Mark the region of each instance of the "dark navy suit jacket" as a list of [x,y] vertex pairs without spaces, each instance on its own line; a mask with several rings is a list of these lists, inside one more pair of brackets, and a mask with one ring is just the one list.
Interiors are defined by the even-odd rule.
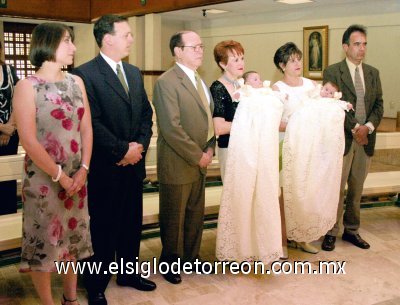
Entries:
[[[84,81],[91,110],[94,140],[91,167],[114,167],[116,163],[122,159],[128,150],[129,142],[137,142],[143,145],[145,153],[148,148],[152,134],[152,114],[153,112],[144,89],[142,77],[139,69],[132,65],[125,63],[123,65],[129,88],[129,97],[125,92],[123,87],[116,74],[100,54],[97,57],[74,70],[74,73],[80,76]],[[129,165],[135,172],[139,179],[145,179],[145,156],[144,154],[142,160],[133,166]]]

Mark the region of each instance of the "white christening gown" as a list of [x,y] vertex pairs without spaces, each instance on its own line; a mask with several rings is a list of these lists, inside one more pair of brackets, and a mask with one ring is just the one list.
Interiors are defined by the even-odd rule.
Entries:
[[279,126],[283,109],[283,105],[280,99],[268,88],[255,89],[245,85],[240,90],[240,102],[232,124],[225,175],[218,222],[216,253],[217,258],[222,261],[260,261],[267,264],[278,259],[282,256],[281,223],[279,204],[279,168],[278,164],[279,148]]
[[318,239],[334,226],[336,221],[339,196],[344,148],[345,143],[344,138],[343,125],[347,103],[336,99],[330,98],[313,97],[304,99],[290,117],[286,130],[283,146],[283,184],[284,202],[286,222],[287,238],[299,242],[310,242]]

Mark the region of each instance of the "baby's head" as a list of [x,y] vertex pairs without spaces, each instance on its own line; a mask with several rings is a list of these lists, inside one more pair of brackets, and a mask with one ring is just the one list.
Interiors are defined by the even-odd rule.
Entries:
[[249,71],[243,74],[244,84],[252,86],[254,88],[259,88],[263,87],[263,84],[261,80],[260,75],[255,71]]
[[339,91],[339,87],[334,83],[329,81],[323,85],[320,92],[321,97],[332,98],[334,97],[334,93]]

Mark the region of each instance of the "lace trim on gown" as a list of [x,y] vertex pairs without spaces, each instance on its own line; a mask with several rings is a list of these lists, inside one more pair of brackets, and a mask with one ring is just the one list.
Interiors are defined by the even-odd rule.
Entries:
[[321,98],[317,99],[308,99],[303,102],[301,107],[293,113],[287,126],[283,147],[283,184],[287,237],[288,239],[300,242],[311,242],[326,234],[335,224],[339,197],[344,145],[343,123],[344,119],[343,102],[330,99]]
[[230,143],[228,149],[227,163],[218,222],[216,253],[217,258],[222,261],[246,261],[250,262],[259,261],[267,264],[278,259],[282,254],[280,212],[278,199],[279,195],[278,153],[279,142],[278,129],[282,113],[282,102],[273,94],[257,94],[241,95],[238,108],[232,124]]

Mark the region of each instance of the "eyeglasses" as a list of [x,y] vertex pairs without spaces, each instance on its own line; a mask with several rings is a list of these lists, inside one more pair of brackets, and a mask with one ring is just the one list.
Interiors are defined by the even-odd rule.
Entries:
[[188,48],[192,48],[195,52],[199,52],[200,50],[204,50],[204,45],[197,45],[195,46],[181,46],[182,49],[186,47]]

